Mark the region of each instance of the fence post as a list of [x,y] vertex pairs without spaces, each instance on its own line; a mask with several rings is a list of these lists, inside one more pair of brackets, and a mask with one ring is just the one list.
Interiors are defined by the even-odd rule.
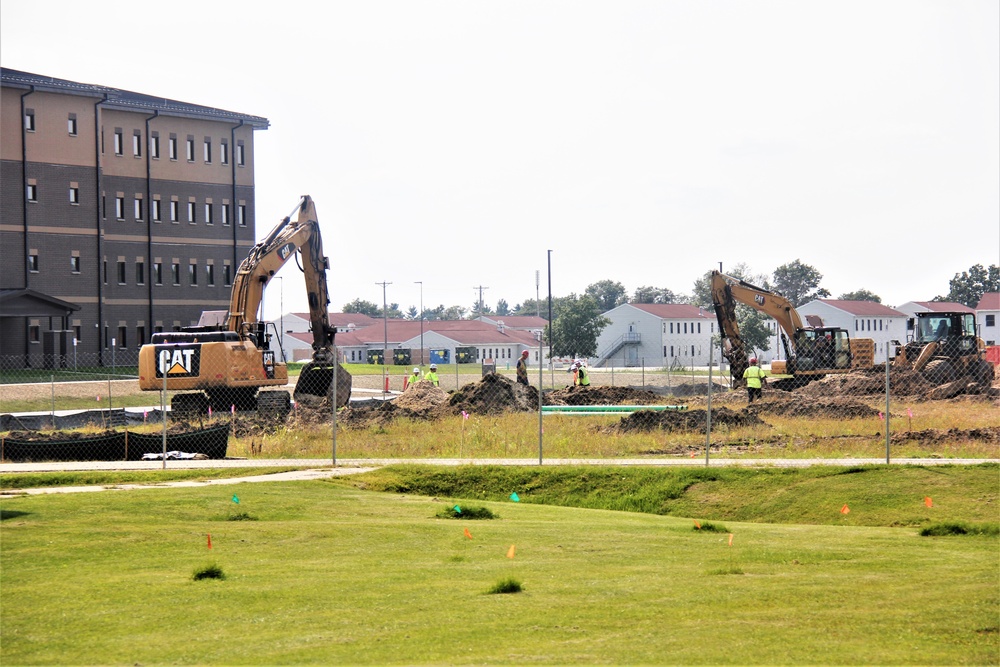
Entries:
[[709,359],[709,366],[708,385],[707,398],[706,421],[706,443],[705,462],[706,468],[709,464],[710,448],[711,422],[712,377],[712,371],[713,351],[710,346]]
[[53,430],[56,426],[55,419],[55,402],[54,379],[54,374],[50,376],[51,398],[52,405],[51,416],[51,422]]
[[886,464],[890,463],[890,374],[889,349],[889,345],[886,343],[886,358],[885,389],[885,430]]
[[[167,434],[167,412],[166,408],[167,394],[167,368],[162,368],[163,382],[163,386],[161,403],[162,421],[162,469],[166,469]],[[158,367],[162,362],[159,357],[156,362]]]
[[332,464],[335,468],[337,464],[337,441],[336,439],[337,425],[336,419],[337,415],[337,398],[338,396],[337,377],[339,373],[339,357],[336,346],[332,346],[334,365],[332,388],[331,406],[332,414]]

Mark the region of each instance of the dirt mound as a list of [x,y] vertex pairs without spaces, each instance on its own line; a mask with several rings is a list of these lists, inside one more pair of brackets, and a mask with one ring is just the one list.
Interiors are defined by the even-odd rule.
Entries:
[[627,387],[594,386],[584,387],[573,386],[549,392],[544,395],[545,405],[654,405],[663,403],[663,397],[649,390],[639,390]]
[[[657,430],[687,432],[706,432],[707,412],[703,410],[673,411],[648,411],[636,412],[622,418],[618,425],[609,427],[609,431],[621,433],[653,431]],[[747,410],[735,411],[725,407],[719,407],[711,410],[713,429],[719,426],[738,427],[766,426],[765,422]]]
[[[852,373],[828,375],[794,391],[796,395],[816,397],[838,396],[885,395],[885,377],[884,372],[852,372]],[[890,374],[890,394],[898,396],[911,396],[924,395],[935,387],[919,374],[908,370],[892,370]]]
[[449,396],[446,392],[428,381],[421,380],[410,385],[402,395],[394,399],[393,403],[399,408],[420,411],[436,407],[448,401]]
[[538,411],[538,393],[536,387],[519,384],[504,376],[491,373],[483,377],[480,382],[466,384],[451,395],[448,404],[451,414],[461,414],[462,411],[473,414],[498,414],[506,412],[519,412]]
[[758,402],[747,408],[751,413],[757,415],[769,415],[789,417],[824,418],[844,419],[877,417],[881,411],[851,398],[831,397],[814,397],[805,398],[793,395],[786,399],[766,400]]
[[960,429],[956,428],[946,429],[928,429],[917,431],[894,432],[890,438],[892,442],[902,442],[914,440],[927,443],[946,443],[960,441],[995,442],[1000,442],[1000,427],[986,427],[973,429]]

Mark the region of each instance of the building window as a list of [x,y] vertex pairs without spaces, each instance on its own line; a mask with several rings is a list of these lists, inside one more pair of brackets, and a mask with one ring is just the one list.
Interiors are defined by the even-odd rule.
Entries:
[[152,272],[153,276],[154,284],[158,285],[162,285],[162,262],[157,261],[152,264]]
[[246,206],[245,204],[238,204],[238,222],[239,226],[244,227],[247,225]]
[[122,348],[127,347],[126,334],[127,336],[127,328],[124,326],[119,326],[118,329],[117,347]]
[[178,141],[176,135],[171,135],[168,140],[168,147],[169,159],[175,161],[178,159]]
[[71,186],[69,189],[69,202],[74,205],[79,205],[79,188],[75,186]]
[[81,261],[80,256],[76,255],[71,257],[70,261],[71,269],[71,273],[80,273]]
[[996,316],[993,314],[986,314],[985,317],[985,327],[991,327],[995,326]]
[[212,212],[213,210],[212,204],[208,201],[205,205],[205,222],[210,225],[214,223]]
[[180,267],[179,263],[175,262],[171,264],[172,278],[172,284],[176,286],[180,285]]
[[125,201],[124,196],[116,196],[116,218],[119,220],[124,220],[125,216],[124,209],[124,203]]
[[144,261],[137,260],[135,265],[136,275],[136,285],[145,285],[145,268]]
[[142,138],[140,133],[136,131],[133,136],[133,153],[134,157],[141,157],[141,150]]
[[153,221],[157,222],[161,222],[161,200],[154,198],[151,204],[151,217]]
[[77,344],[82,342],[82,325],[73,325],[74,338]]
[[36,130],[35,113],[33,109],[25,109],[24,124],[25,130],[29,132],[33,132]]
[[206,264],[206,282],[208,286],[215,286],[215,279],[214,264]]
[[243,141],[238,141],[236,149],[236,159],[238,166],[245,166],[245,147]]
[[28,270],[31,272],[39,272],[39,258],[37,253],[29,253],[28,258]]
[[39,343],[41,339],[40,334],[40,325],[29,325],[29,342],[34,343]]
[[76,136],[78,133],[77,117],[75,113],[70,113],[68,117],[68,121],[67,125],[68,129],[68,134],[71,136]]
[[118,261],[117,266],[118,280],[118,284],[122,285],[126,284],[126,266],[124,261]]
[[146,339],[145,334],[145,326],[141,325],[136,327],[136,334],[137,346],[140,347],[144,344]]
[[224,286],[228,287],[231,286],[231,265],[227,263],[224,265],[223,274]]
[[136,221],[143,221],[143,200],[140,198],[136,198],[134,201],[134,216]]
[[170,200],[170,221],[176,224],[179,220],[179,202],[175,200]]
[[189,264],[189,282],[191,286],[197,286],[198,282],[198,271],[196,262]]
[[228,150],[228,143],[224,140],[220,144],[220,160],[221,164],[225,165],[229,163]]
[[195,153],[195,143],[193,137],[188,137],[186,141],[186,153],[187,161],[192,162],[194,161]]
[[187,221],[192,224],[196,223],[196,203],[192,201],[188,202],[187,211]]
[[114,151],[115,155],[119,156],[123,155],[123,133],[121,129],[116,129],[114,133]]
[[26,187],[26,197],[29,202],[37,202],[37,185],[30,183]]
[[108,284],[108,263],[105,258],[102,263],[102,280],[104,284]]
[[230,206],[227,202],[221,205],[221,210],[222,224],[227,227],[230,223]]
[[160,159],[159,135],[154,133],[150,137],[150,157],[153,159]]
[[206,164],[210,164],[212,161],[212,148],[211,139],[207,136],[204,141],[204,160]]

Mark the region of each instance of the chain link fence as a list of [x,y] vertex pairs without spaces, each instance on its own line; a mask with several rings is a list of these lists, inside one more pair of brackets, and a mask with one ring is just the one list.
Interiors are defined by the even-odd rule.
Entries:
[[806,377],[772,373],[772,364],[762,363],[765,379],[758,398],[751,399],[743,378],[732,378],[726,363],[697,366],[666,359],[638,359],[628,366],[577,367],[569,361],[527,368],[526,384],[518,381],[516,368],[462,364],[440,365],[434,380],[423,367],[418,380],[411,382],[412,368],[348,364],[352,377],[351,403],[336,412],[326,397],[294,397],[296,367],[291,368],[287,384],[213,388],[208,391],[140,390],[137,354],[113,354],[25,358],[0,357],[0,457],[4,462],[64,460],[160,460],[196,458],[380,459],[450,458],[464,460],[614,459],[655,462],[662,459],[773,458],[880,459],[933,457],[1000,458],[1000,391],[993,364],[980,359],[950,364],[948,372],[930,363],[919,369],[890,355],[869,365]]

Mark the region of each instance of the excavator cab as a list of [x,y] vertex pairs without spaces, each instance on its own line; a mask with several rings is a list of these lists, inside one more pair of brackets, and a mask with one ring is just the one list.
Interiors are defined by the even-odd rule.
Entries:
[[794,372],[807,375],[828,372],[832,370],[849,369],[852,361],[850,338],[846,330],[833,327],[818,327],[797,330],[795,337],[795,351]]

